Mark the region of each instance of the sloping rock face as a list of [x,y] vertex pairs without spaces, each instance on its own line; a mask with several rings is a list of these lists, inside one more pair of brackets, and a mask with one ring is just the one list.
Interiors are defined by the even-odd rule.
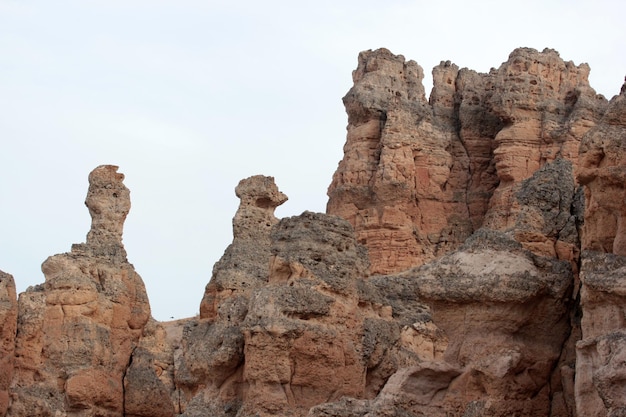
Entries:
[[14,360],[15,340],[17,329],[17,301],[15,285],[13,278],[10,274],[0,271],[0,416],[4,416],[7,411],[9,403],[9,389],[14,370]]
[[576,404],[579,415],[592,416],[626,416],[626,245],[625,212],[626,184],[626,83],[622,88],[621,94],[613,98],[600,124],[588,132],[581,143],[580,164],[578,179],[585,187],[585,211],[582,244],[583,250],[581,272],[582,339],[576,344]]
[[46,279],[44,284],[30,288],[19,296],[18,332],[15,347],[15,373],[11,387],[11,402],[7,416],[119,416],[124,414],[124,392],[123,381],[132,353],[150,316],[150,310],[143,282],[128,262],[121,240],[123,223],[130,208],[129,190],[122,183],[124,176],[118,173],[116,166],[100,166],[89,174],[89,188],[86,203],[92,217],[92,225],[85,244],[73,245],[71,252],[50,257],[41,266]]
[[348,119],[348,132],[342,160],[329,187],[327,212],[347,218],[355,228],[358,240],[369,248],[373,273],[392,273],[427,262],[460,246],[471,233],[482,226],[502,230],[514,228],[516,220],[514,208],[521,182],[532,176],[541,166],[558,158],[569,160],[576,168],[579,142],[585,132],[596,124],[606,107],[606,99],[597,96],[588,83],[589,66],[564,62],[554,50],[515,49],[501,68],[482,75],[444,61],[433,70],[434,87],[429,102],[424,96],[422,69],[415,63],[382,49],[360,53],[358,69],[353,73],[354,86],[344,98]]

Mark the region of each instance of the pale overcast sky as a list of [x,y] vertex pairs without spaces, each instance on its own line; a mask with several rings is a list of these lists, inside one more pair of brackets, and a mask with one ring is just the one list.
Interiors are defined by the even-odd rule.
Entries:
[[563,59],[591,65],[590,85],[608,98],[619,92],[626,72],[626,3],[621,0],[503,1],[318,0],[314,2],[284,1],[105,0],[81,1],[0,0],[0,269],[14,275],[19,291],[45,280],[39,266],[50,255],[69,251],[72,243],[84,242],[91,221],[84,203],[89,172],[101,163],[118,165],[131,192],[132,208],[125,225],[124,242],[130,261],[145,281],[155,319],[164,320],[195,315],[213,266],[232,239],[231,220],[239,203],[233,191],[240,179],[257,174],[272,175],[290,200],[277,210],[277,217],[296,215],[305,210],[325,211],[327,188],[342,153],[347,122],[341,99],[351,86],[359,51],[383,47],[418,62],[425,70],[427,94],[431,89],[430,70],[443,59],[484,73],[501,64],[515,47],[554,48]]

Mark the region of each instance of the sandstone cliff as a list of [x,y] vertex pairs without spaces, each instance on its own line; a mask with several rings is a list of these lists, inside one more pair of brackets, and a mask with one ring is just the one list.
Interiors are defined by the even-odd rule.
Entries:
[[626,414],[626,297],[626,228],[626,152],[624,146],[626,142],[626,83],[620,94],[612,99],[602,119],[583,139],[580,148],[580,166],[577,179],[585,186],[585,201],[584,224],[582,230],[581,300],[582,312],[582,339],[576,343],[576,404],[579,415],[600,416],[617,416]]
[[18,329],[15,344],[15,372],[11,386],[11,400],[7,416],[34,416],[79,415],[88,416],[118,416],[124,413],[124,391],[123,382],[131,357],[151,312],[143,282],[128,262],[121,240],[123,223],[130,208],[129,190],[122,183],[123,177],[114,166],[100,166],[89,175],[89,190],[85,202],[92,217],[92,225],[85,244],[73,245],[71,252],[50,257],[41,266],[46,279],[44,284],[30,288],[18,297]]
[[242,180],[234,191],[241,201],[233,220],[233,241],[217,264],[202,296],[198,317],[163,323],[152,320],[143,282],[128,260],[122,242],[123,223],[130,208],[129,192],[115,166],[101,165],[90,174],[86,203],[93,221],[85,243],[73,245],[70,252],[49,257],[42,266],[46,281],[16,296],[13,277],[0,271],[0,416],[137,417],[360,416],[626,416],[626,280],[625,183],[626,175],[626,86],[610,102],[594,93],[587,80],[589,67],[563,61],[555,51],[520,48],[499,67],[483,75],[444,61],[432,71],[435,85],[428,102],[422,84],[422,68],[384,49],[360,53],[353,87],[343,100],[349,117],[345,153],[329,188],[328,214],[309,213],[277,220],[273,210],[287,200],[271,177],[255,176]]
[[15,284],[12,276],[0,271],[0,321],[1,325],[0,332],[0,417],[6,414],[9,404],[9,390],[14,371],[15,361],[14,357],[15,349],[15,340],[17,329],[17,302]]
[[[423,71],[416,63],[382,50],[361,52],[358,67],[353,74],[354,85],[344,98],[348,119],[348,131],[344,158],[340,163],[329,189],[328,213],[342,216],[351,222],[360,242],[366,244],[370,252],[373,273],[391,273],[424,263],[459,247],[474,231],[483,226],[499,230],[513,229],[517,220],[517,193],[522,182],[530,177],[543,165],[559,158],[568,160],[576,168],[579,143],[585,132],[597,123],[606,107],[606,100],[596,95],[587,82],[589,66],[563,62],[556,51],[519,48],[510,55],[509,60],[487,74],[480,74],[444,61],[433,70],[434,88],[427,102],[422,85]],[[538,250],[551,252],[573,250],[567,241],[560,242],[556,235],[535,230],[520,234],[517,238]]]

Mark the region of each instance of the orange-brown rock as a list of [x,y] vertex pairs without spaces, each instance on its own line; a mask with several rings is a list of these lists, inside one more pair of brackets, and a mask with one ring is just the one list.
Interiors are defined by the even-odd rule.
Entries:
[[157,369],[163,370],[160,366],[162,362],[156,362],[154,354],[144,347],[139,347],[133,351],[131,360],[126,372],[124,379],[124,417],[171,417],[175,415],[175,409],[173,400],[170,396],[170,388],[163,381],[157,373]]
[[593,416],[619,416],[626,411],[626,336],[626,278],[623,273],[626,269],[626,257],[593,251],[584,251],[581,272],[582,339],[576,343],[576,403],[578,415]]
[[[364,280],[368,275],[368,259],[364,248],[356,242],[352,228],[346,221],[334,216],[306,212],[299,216],[283,219],[273,228],[268,285],[257,290],[251,298],[250,310],[244,323],[245,338],[243,380],[247,388],[241,415],[306,415],[310,408],[320,403],[335,401],[344,396],[363,398],[375,395],[381,388],[381,381],[403,366],[415,365],[424,357],[433,358],[433,343],[426,347],[419,343],[424,339],[412,328],[406,328],[394,320],[393,311],[377,287]],[[430,322],[425,306],[404,317],[411,324],[416,312],[422,312],[422,326],[427,327]],[[414,308],[419,303],[407,301]]]
[[[259,236],[267,236],[268,250],[264,266],[260,261],[248,271],[253,271],[254,285],[221,293],[215,314],[187,321],[184,325],[180,355],[174,362],[175,385],[180,394],[180,412],[187,417],[210,415],[220,416],[277,415],[305,416],[312,406],[344,397],[374,398],[388,378],[402,367],[416,365],[421,361],[442,357],[446,344],[445,338],[432,323],[428,308],[411,296],[402,300],[406,286],[367,280],[369,263],[365,248],[356,242],[351,224],[339,217],[307,212],[301,215],[274,222],[250,222],[246,233],[237,235],[226,253],[228,262],[217,262],[209,289],[236,269],[235,265],[246,261],[245,254],[231,250],[237,245],[244,247],[252,242],[263,243]],[[235,224],[243,217],[236,215]]]
[[462,242],[472,232],[464,192],[458,193],[467,181],[466,174],[467,156],[451,124],[441,123],[426,100],[422,83],[423,71],[414,61],[406,62],[402,56],[396,56],[384,49],[362,52],[359,56],[359,66],[353,73],[354,86],[343,99],[348,115],[348,130],[343,159],[340,163],[329,189],[327,212],[346,218],[355,228],[359,242],[368,246],[373,273],[387,273],[402,270],[429,260]]
[[581,144],[580,151],[580,167],[577,172],[578,179],[585,187],[585,222],[583,228],[583,249],[616,254],[626,256],[626,207],[624,203],[626,196],[626,152],[623,145],[626,140],[626,88],[622,93],[612,99],[606,113],[597,127],[588,132]]
[[622,87],[621,94],[612,99],[605,114],[600,123],[586,134],[581,144],[578,177],[585,189],[585,212],[582,233],[581,297],[582,317],[581,323],[582,339],[576,343],[576,403],[578,415],[593,416],[618,416],[626,414],[626,277],[624,273],[626,269],[626,212],[624,205],[626,194],[626,154],[624,147],[626,140],[626,87]]
[[17,299],[15,285],[13,278],[10,274],[0,271],[0,416],[5,416],[9,405],[9,389],[14,370],[14,360],[15,340],[17,329]]
[[510,213],[520,182],[528,178],[547,162],[560,158],[571,161],[575,169],[578,161],[578,148],[583,135],[598,122],[606,106],[606,100],[601,96],[597,96],[588,83],[589,67],[585,64],[576,66],[571,62],[564,62],[555,50],[547,49],[540,53],[530,48],[520,48],[515,50],[497,71],[492,72],[493,91],[488,101],[491,109],[502,120],[503,126],[495,136],[494,160],[500,183],[490,201],[490,208],[484,221],[484,226],[501,229],[511,226],[515,219]]
[[[537,256],[523,248],[520,244],[501,232],[479,230],[460,249],[420,267],[395,275],[379,277],[380,281],[405,284],[405,293],[420,300],[432,315],[432,324],[439,332],[439,341],[444,334],[448,341],[443,353],[399,369],[388,379],[376,398],[356,404],[368,415],[465,416],[471,415],[490,416],[550,416],[553,396],[562,390],[560,382],[553,384],[552,373],[569,333],[568,294],[573,284],[570,263]],[[353,415],[341,403],[316,406],[308,416],[330,416]],[[410,301],[410,296],[397,300],[397,304]],[[417,333],[426,334],[422,328]]]
[[19,300],[18,333],[16,344],[16,370],[12,385],[12,402],[8,412],[9,416],[38,416],[59,415],[86,416],[121,416],[124,412],[124,391],[123,380],[134,348],[150,315],[150,310],[143,282],[127,260],[121,237],[124,220],[130,207],[129,191],[122,183],[124,176],[118,173],[116,166],[99,166],[89,176],[89,188],[86,203],[92,217],[92,226],[85,244],[73,245],[71,252],[50,257],[41,266],[47,282],[21,293]]
[[[510,415],[527,416],[550,415],[552,397],[560,387],[551,385],[552,370],[561,354],[562,347],[569,334],[568,296],[573,286],[572,273],[569,262],[537,256],[522,249],[518,243],[500,234],[481,230],[475,233],[459,250],[420,268],[401,275],[415,281],[414,285],[420,299],[431,307],[434,322],[446,335],[450,341],[443,359],[462,368],[462,374],[453,380],[443,398],[439,398],[440,415],[463,415],[468,409],[479,407],[482,415]],[[428,415],[438,415],[431,410]]]
[[444,61],[433,70],[434,87],[428,103],[424,97],[421,68],[414,62],[392,54],[386,49],[360,53],[358,69],[353,73],[354,86],[343,99],[349,119],[344,159],[340,163],[329,188],[328,213],[339,215],[349,220],[355,228],[358,240],[369,247],[373,273],[395,272],[427,262],[456,248],[474,231],[483,226],[503,230],[513,227],[516,220],[510,209],[517,204],[516,197],[520,184],[547,162],[560,158],[570,160],[576,167],[578,144],[584,133],[597,122],[606,105],[606,100],[595,93],[588,83],[589,66],[564,62],[555,51],[547,49],[541,52],[526,47],[515,50],[501,68],[482,75]]

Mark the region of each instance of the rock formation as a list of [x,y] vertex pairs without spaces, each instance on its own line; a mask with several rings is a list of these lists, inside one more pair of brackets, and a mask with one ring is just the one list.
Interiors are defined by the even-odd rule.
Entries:
[[576,345],[576,404],[579,415],[598,416],[615,416],[626,415],[626,285],[626,209],[624,204],[626,196],[626,83],[620,94],[612,99],[600,123],[586,134],[580,146],[580,166],[577,179],[585,186],[585,208],[582,238],[581,293],[582,320],[581,324],[582,338]]
[[6,414],[9,404],[9,390],[14,371],[14,362],[15,340],[17,329],[17,302],[15,284],[12,276],[4,272],[0,271],[0,417]]
[[[373,273],[391,273],[424,263],[459,247],[471,233],[483,226],[502,231],[514,227],[516,196],[522,181],[532,176],[541,166],[558,158],[568,159],[576,168],[578,145],[584,133],[600,119],[607,101],[597,96],[588,83],[589,66],[564,62],[554,50],[536,51],[525,47],[515,50],[501,67],[484,75],[443,62],[433,70],[434,88],[427,103],[422,85],[423,71],[416,63],[382,50],[361,52],[357,70],[353,73],[354,85],[343,99],[349,119],[344,159],[340,163],[329,189],[328,212],[348,219],[355,228],[358,240],[369,248]],[[539,236],[522,236],[521,239],[546,239]]]
[[200,300],[200,316],[160,324],[152,318],[143,282],[128,261],[122,242],[123,225],[130,208],[130,194],[115,166],[103,165],[91,172],[86,203],[93,221],[85,243],[73,245],[70,253],[51,256],[41,265],[46,281],[16,296],[13,277],[0,271],[0,417],[201,417],[238,417],[529,416],[626,416],[626,185],[626,86],[609,103],[588,85],[589,66],[564,62],[555,51],[519,48],[500,67],[483,75],[444,61],[433,70],[434,89],[426,101],[421,67],[384,49],[360,53],[353,86],[344,99],[349,123],[344,155],[329,187],[328,214],[310,212],[278,220],[273,211],[287,200],[270,177],[258,175],[242,180],[234,191],[241,201],[233,220],[233,240],[218,262]]
[[124,390],[123,381],[130,359],[150,315],[150,309],[143,282],[126,258],[126,254],[121,240],[123,223],[130,208],[129,190],[122,183],[124,176],[118,173],[116,166],[99,166],[89,176],[89,190],[85,202],[92,217],[92,225],[85,244],[73,244],[71,252],[49,257],[41,266],[46,279],[44,284],[30,288],[19,296],[18,330],[15,346],[15,372],[11,387],[11,402],[7,415],[16,417],[69,415],[78,416],[121,416],[124,412]]

